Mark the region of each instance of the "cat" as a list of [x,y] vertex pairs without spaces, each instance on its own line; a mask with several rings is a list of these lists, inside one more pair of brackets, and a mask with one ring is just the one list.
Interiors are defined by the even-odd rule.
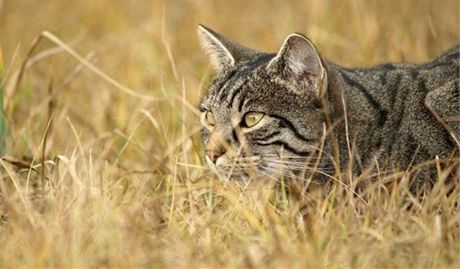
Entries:
[[226,38],[203,25],[198,25],[199,40],[215,71],[215,76],[199,105],[201,113],[201,135],[205,148],[205,158],[211,170],[223,181],[233,180],[245,182],[252,178],[267,178],[277,180],[281,177],[305,180],[307,174],[313,174],[316,181],[323,182],[333,177],[334,173],[351,166],[354,174],[358,175],[369,170],[410,172],[414,180],[410,187],[417,189],[434,183],[437,177],[434,159],[438,158],[439,163],[454,161],[458,165],[460,128],[459,121],[460,111],[459,86],[460,46],[449,49],[436,59],[420,65],[405,63],[387,63],[367,68],[344,68],[323,58],[311,41],[302,34],[295,33],[288,36],[277,53],[265,53],[252,50]]

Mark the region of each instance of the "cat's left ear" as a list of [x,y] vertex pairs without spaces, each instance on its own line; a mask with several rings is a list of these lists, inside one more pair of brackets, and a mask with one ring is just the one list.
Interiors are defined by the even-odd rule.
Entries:
[[314,46],[306,37],[300,34],[292,34],[287,37],[277,55],[268,64],[267,69],[275,74],[293,88],[293,90],[299,93],[314,94],[316,97],[322,94],[321,89],[325,81],[326,71]]
[[212,30],[202,25],[198,25],[198,36],[202,47],[205,52],[209,55],[211,63],[214,68],[217,72],[220,72],[231,69],[239,63],[244,60],[252,57],[256,52],[226,38]]

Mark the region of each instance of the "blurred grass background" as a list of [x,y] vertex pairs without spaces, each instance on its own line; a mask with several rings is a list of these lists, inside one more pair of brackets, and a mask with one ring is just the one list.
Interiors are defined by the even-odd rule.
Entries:
[[[344,66],[365,66],[387,61],[425,62],[460,42],[460,5],[458,0],[436,1],[432,0],[274,1],[203,1],[181,0],[164,1],[52,0],[46,1],[0,0],[0,75],[3,89],[7,89],[4,108],[8,126],[8,155],[1,161],[0,204],[0,266],[205,266],[290,267],[294,266],[337,267],[460,267],[459,215],[455,195],[446,198],[439,189],[425,201],[419,202],[408,194],[403,187],[388,190],[387,196],[371,196],[365,206],[339,187],[331,193],[315,193],[299,202],[277,191],[228,190],[207,173],[201,161],[201,145],[197,132],[199,123],[195,107],[211,72],[207,59],[200,49],[196,36],[197,23],[202,23],[247,46],[265,51],[277,51],[286,36],[293,32],[302,32],[312,39],[324,57]],[[138,92],[156,97],[154,102],[127,95],[102,79],[49,40],[42,39],[32,53],[28,55],[31,43],[43,31],[51,32],[120,83]],[[26,60],[25,68],[17,87],[11,86]]]

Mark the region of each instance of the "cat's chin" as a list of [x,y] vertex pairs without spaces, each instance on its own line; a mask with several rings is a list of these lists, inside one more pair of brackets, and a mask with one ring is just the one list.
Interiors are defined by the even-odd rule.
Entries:
[[227,184],[228,183],[235,183],[242,186],[248,184],[253,178],[249,176],[245,173],[243,172],[239,173],[238,171],[233,171],[228,169],[224,169],[212,163],[207,163],[210,168],[211,172],[215,175],[216,175],[219,180],[220,181]]
[[215,167],[211,167],[212,172],[218,177],[219,181],[220,181],[224,183],[236,183],[239,185],[244,185],[248,184],[251,180],[251,177],[250,177],[244,173],[238,173],[235,171],[231,171],[224,169],[219,169],[214,166]]
[[218,177],[219,181],[220,181],[226,184],[235,184],[244,187],[248,186],[249,184],[257,182],[258,183],[269,182],[273,180],[273,177],[269,177],[263,174],[253,173],[249,176],[246,172],[232,171],[234,172],[219,170],[221,171],[214,170],[213,173]]
[[229,176],[222,173],[221,173],[217,175],[220,181],[221,181],[225,183],[235,183],[238,185],[242,185],[240,186],[246,185],[251,181],[251,180],[252,179],[245,175],[231,175]]

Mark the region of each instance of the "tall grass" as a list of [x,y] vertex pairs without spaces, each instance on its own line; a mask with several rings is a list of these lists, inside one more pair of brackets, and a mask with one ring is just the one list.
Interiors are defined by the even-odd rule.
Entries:
[[7,123],[6,118],[4,112],[3,86],[3,75],[4,71],[3,62],[3,57],[1,47],[0,48],[0,155],[5,155],[6,153],[6,142],[8,134],[7,129]]
[[[0,266],[56,266],[251,267],[460,267],[460,185],[448,191],[442,182],[450,169],[455,169],[459,161],[439,170],[439,182],[431,193],[423,199],[412,196],[408,189],[408,175],[402,173],[380,178],[381,182],[394,182],[390,184],[373,183],[358,195],[353,194],[357,187],[346,178],[328,187],[313,185],[303,194],[300,183],[285,181],[280,187],[255,181],[245,188],[222,184],[211,175],[202,160],[202,146],[198,134],[199,122],[195,106],[211,73],[206,57],[201,53],[195,36],[197,23],[204,23],[249,46],[275,52],[287,34],[296,31],[308,34],[326,58],[345,65],[368,65],[384,61],[423,62],[459,42],[459,1],[337,1],[232,1],[222,2],[200,1],[90,1],[20,1],[0,1],[0,41],[4,67],[2,84],[9,127],[8,153],[0,161]],[[44,30],[54,34],[36,39]]]

